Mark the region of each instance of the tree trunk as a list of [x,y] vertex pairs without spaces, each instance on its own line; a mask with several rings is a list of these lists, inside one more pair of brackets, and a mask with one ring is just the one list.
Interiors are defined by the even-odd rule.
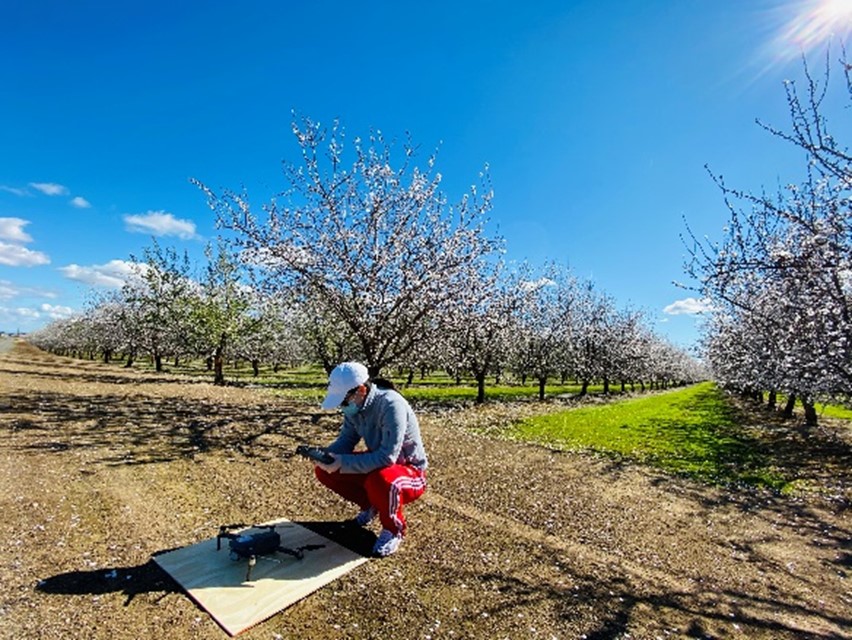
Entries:
[[214,379],[214,385],[224,385],[225,381],[224,374],[224,360],[218,347],[213,357]]
[[254,378],[259,376],[259,360],[257,359],[251,359],[251,364]]
[[124,368],[128,368],[132,367],[133,363],[134,363],[136,354],[134,349],[131,349],[128,353],[126,362],[124,366]]
[[609,380],[606,376],[603,379],[603,394],[605,395],[609,395]]
[[154,355],[155,372],[162,372],[163,368],[162,365],[162,355],[158,353]]
[[227,335],[222,332],[218,345],[217,345],[213,356],[214,372],[214,385],[225,385],[224,368],[224,354],[226,343]]
[[581,397],[586,396],[589,383],[589,381],[587,380],[583,380],[582,383],[581,389],[579,395]]
[[209,355],[206,359],[206,370],[208,371],[212,371],[213,367],[213,357]]
[[804,408],[805,418],[805,423],[807,427],[813,427],[817,426],[817,413],[813,401],[805,401],[803,398],[802,403]]
[[103,361],[105,364],[109,364],[111,359],[112,353],[113,352],[109,349],[105,349],[103,352]]
[[545,389],[547,377],[546,376],[538,378],[539,386],[539,400],[542,401],[545,399]]
[[776,408],[777,400],[777,396],[776,391],[770,390],[768,395],[767,406],[768,409],[773,410]]
[[476,401],[478,405],[484,403],[485,395],[485,373],[476,373],[477,387],[477,397]]
[[784,409],[782,415],[787,418],[791,418],[793,415],[793,411],[795,404],[796,400],[796,396],[793,394],[791,394],[788,399]]

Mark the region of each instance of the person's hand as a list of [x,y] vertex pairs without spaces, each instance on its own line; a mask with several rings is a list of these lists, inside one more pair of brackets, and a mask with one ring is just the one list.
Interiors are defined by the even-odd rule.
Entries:
[[334,458],[333,462],[329,463],[315,462],[316,466],[328,473],[333,473],[337,471],[341,468],[342,462],[338,454],[332,453],[328,453]]

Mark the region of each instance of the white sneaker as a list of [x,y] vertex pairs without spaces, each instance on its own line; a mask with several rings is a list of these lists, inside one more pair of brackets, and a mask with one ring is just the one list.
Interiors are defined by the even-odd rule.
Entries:
[[375,518],[378,514],[378,511],[373,507],[368,507],[370,508],[361,511],[355,516],[354,520],[357,525],[363,527],[369,525]]
[[395,534],[386,529],[383,529],[377,539],[373,549],[373,554],[382,557],[389,556],[397,550],[402,541],[402,535]]

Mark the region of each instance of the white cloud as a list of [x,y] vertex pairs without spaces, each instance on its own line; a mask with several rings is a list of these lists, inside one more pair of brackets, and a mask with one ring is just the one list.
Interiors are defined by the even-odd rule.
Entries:
[[56,305],[42,304],[39,308],[25,307],[18,307],[14,308],[6,307],[0,307],[0,320],[7,322],[25,322],[25,323],[44,318],[48,318],[54,320],[67,318],[74,315],[75,311],[69,307]]
[[11,244],[0,241],[0,264],[11,266],[33,266],[51,263],[49,257],[44,253],[30,250],[25,247],[15,244]]
[[148,233],[158,236],[174,235],[184,239],[191,239],[196,237],[196,224],[189,220],[181,220],[176,218],[170,213],[163,211],[150,211],[145,214],[135,215],[125,215],[124,218],[128,231],[142,233]]
[[0,218],[0,239],[18,243],[30,242],[32,239],[28,234],[23,231],[23,227],[30,223],[29,221],[18,218]]
[[31,320],[41,317],[37,310],[31,308],[21,307],[16,308],[0,307],[0,319],[7,321]]
[[556,281],[546,277],[542,277],[537,280],[531,281],[525,281],[520,283],[520,288],[525,292],[532,292],[547,286],[556,286]]
[[56,294],[52,292],[40,289],[27,287],[20,287],[9,281],[4,280],[0,280],[0,300],[7,300],[18,297],[27,296],[33,296],[47,298],[55,298]]
[[91,204],[83,197],[78,196],[71,199],[71,205],[76,208],[90,208]]
[[68,318],[74,314],[74,310],[69,307],[60,305],[52,305],[45,303],[39,306],[39,313],[45,315],[54,320]]
[[24,189],[12,187],[5,185],[0,185],[0,191],[11,193],[18,196],[24,196],[31,195]]
[[710,300],[706,298],[698,299],[689,297],[681,300],[678,300],[664,308],[663,312],[670,315],[692,315],[704,313],[712,310],[712,305]]
[[11,283],[7,281],[0,281],[0,300],[8,300],[16,297],[20,295],[21,291]]
[[69,192],[66,186],[54,183],[38,183],[32,182],[28,185],[46,195],[51,196],[67,195]]
[[[62,196],[69,195],[70,191],[66,186],[55,183],[44,183],[30,182],[27,186],[47,196]],[[0,191],[11,193],[18,196],[32,196],[32,194],[28,189],[13,187],[6,185],[0,185]],[[90,208],[91,204],[84,198],[79,196],[75,196],[70,200],[70,204],[74,207],[79,208]]]
[[24,248],[20,243],[31,242],[32,238],[22,229],[30,222],[19,218],[0,218],[0,264],[10,266],[32,266],[51,263],[48,256],[44,253]]
[[129,278],[135,274],[133,263],[120,260],[113,260],[103,265],[83,266],[72,264],[58,269],[66,278],[94,286],[99,286],[109,288],[121,288]]

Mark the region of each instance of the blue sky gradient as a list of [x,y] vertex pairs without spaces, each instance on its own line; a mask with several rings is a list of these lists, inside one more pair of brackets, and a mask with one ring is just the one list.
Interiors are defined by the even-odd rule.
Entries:
[[[783,79],[801,80],[803,51],[818,71],[830,41],[833,59],[849,41],[852,0],[791,1],[673,0],[388,3],[310,2],[55,2],[14,0],[3,4],[0,33],[0,330],[29,331],[81,307],[92,287],[117,283],[105,276],[151,243],[151,235],[201,261],[204,244],[216,235],[204,195],[188,181],[195,177],[215,190],[245,187],[257,206],[283,187],[281,161],[299,159],[290,128],[292,110],[325,124],[338,117],[351,137],[367,134],[371,126],[396,139],[408,133],[422,146],[421,163],[439,146],[437,165],[451,202],[458,199],[488,164],[495,195],[491,230],[505,236],[510,259],[562,262],[625,305],[645,308],[659,333],[686,347],[696,341],[696,315],[671,313],[689,304],[669,306],[695,295],[671,284],[682,280],[684,217],[698,234],[720,239],[728,212],[704,165],[734,185],[758,191],[803,178],[804,155],[756,126],[755,117],[782,128],[788,125]],[[849,132],[845,103],[836,99],[828,114],[838,133]],[[826,24],[803,34],[820,14]],[[841,78],[836,73],[832,83],[842,96]]]

